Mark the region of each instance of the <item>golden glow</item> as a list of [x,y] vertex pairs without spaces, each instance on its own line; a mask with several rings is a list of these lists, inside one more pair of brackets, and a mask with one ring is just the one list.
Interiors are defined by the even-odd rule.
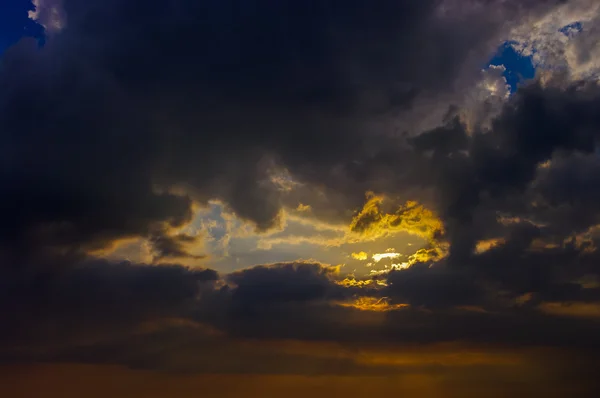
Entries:
[[496,247],[503,245],[505,242],[505,240],[501,238],[496,238],[498,239],[493,239],[481,240],[476,243],[475,252],[475,253],[480,254],[484,253]]
[[374,288],[372,287],[388,286],[384,281],[369,279],[357,279],[352,275],[351,275],[340,281],[336,281],[337,284],[346,287],[369,287]]
[[381,298],[364,296],[357,298],[354,302],[348,303],[340,303],[340,305],[346,307],[351,307],[363,311],[386,312],[394,310],[397,310],[408,307],[410,306],[407,304],[390,304],[389,299],[385,297]]
[[441,243],[433,247],[420,249],[409,257],[409,264],[412,265],[419,262],[428,263],[426,262],[438,261],[443,258],[447,256],[449,248],[447,243]]
[[411,264],[407,262],[403,262],[403,263],[396,264],[392,264],[391,267],[392,270],[404,270],[409,268],[412,264]]
[[[426,262],[437,261],[448,255],[448,244],[440,240],[444,232],[443,222],[436,214],[419,203],[414,201],[407,201],[394,212],[385,211],[386,197],[369,192],[367,196],[367,201],[363,207],[353,219],[350,225],[350,231],[358,235],[364,240],[376,240],[387,237],[399,232],[403,232],[420,237],[427,242],[427,247],[418,250],[408,257],[408,261],[395,264],[390,268],[388,267],[384,270],[371,270],[372,275],[383,274],[393,269],[406,269],[418,262]],[[372,255],[373,262],[377,263],[384,259],[396,259],[404,255],[391,248],[384,253],[376,253]]]
[[[209,206],[200,208],[195,219],[184,232],[188,234],[197,234],[206,237],[201,241],[206,243],[204,249],[209,257],[203,262],[203,266],[227,266],[237,270],[256,262],[254,257],[262,251],[294,251],[298,258],[305,259],[310,258],[320,262],[335,263],[351,260],[356,268],[353,272],[367,274],[371,267],[377,269],[383,264],[390,266],[394,262],[393,269],[405,269],[416,262],[425,261],[436,261],[444,257],[447,251],[443,239],[443,226],[441,220],[432,212],[419,203],[410,201],[398,206],[390,199],[370,193],[361,211],[348,223],[338,224],[319,219],[312,215],[312,209],[307,202],[296,202],[295,207],[282,209],[279,227],[257,234],[252,224],[235,216],[220,202],[212,201]],[[241,241],[250,247],[247,252],[242,252],[235,256],[230,256],[230,246]],[[272,179],[281,186],[286,186],[292,180],[284,175],[277,175]],[[396,252],[396,242],[403,246]],[[414,236],[397,236],[405,232]],[[194,247],[195,252],[200,251],[201,247]]]
[[516,365],[522,362],[523,358],[515,352],[497,350],[493,351],[484,349],[461,347],[457,344],[449,343],[445,344],[441,343],[423,347],[420,351],[417,347],[405,347],[402,354],[393,350],[390,352],[379,352],[375,355],[366,356],[361,357],[361,362],[376,365],[388,364],[403,365],[427,364],[427,363],[440,365],[453,366],[486,365],[494,364],[511,366]]
[[368,255],[365,251],[361,251],[356,253],[352,252],[351,257],[357,260],[359,260],[364,261],[368,259]]
[[382,209],[385,200],[385,196],[379,196],[372,193],[367,193],[367,201],[363,207],[353,219],[350,225],[350,230],[368,239],[374,240],[383,237],[387,236],[395,232],[406,232],[410,234],[418,236],[428,241],[432,241],[438,236],[443,233],[443,224],[437,215],[417,202],[411,201],[407,201],[404,205],[400,206],[395,213],[386,213]]
[[311,206],[300,203],[296,209],[296,211],[301,212],[307,212],[311,210]]
[[345,287],[365,287],[370,286],[375,284],[375,280],[363,280],[354,278],[354,276],[349,276],[342,280],[335,282],[339,285],[341,285]]
[[380,270],[371,270],[370,273],[371,276],[377,276],[386,274],[390,272],[390,270],[389,268],[388,270],[386,265],[386,269]]
[[[0,373],[0,396],[12,397],[67,398],[165,398],[169,397],[186,398],[230,398],[243,396],[267,398],[342,397],[349,398],[371,396],[400,396],[426,398],[473,398],[478,397],[497,398],[511,396],[542,396],[547,397],[574,396],[573,389],[548,379],[547,374],[539,370],[539,361],[533,362],[538,357],[526,351],[491,351],[454,347],[423,346],[415,349],[374,352],[359,350],[351,355],[340,349],[325,349],[315,344],[315,348],[325,352],[333,358],[344,358],[349,356],[354,363],[364,366],[396,366],[401,371],[396,374],[341,374],[313,375],[291,374],[221,373],[181,373],[129,368],[124,366],[104,365],[60,364],[46,363],[9,367],[3,366]],[[423,365],[448,366],[445,372],[426,372]],[[402,371],[407,366],[415,366],[413,373]],[[473,366],[483,365],[480,370],[474,371]],[[299,354],[305,356],[305,350]]]
[[383,259],[393,259],[398,258],[402,256],[402,254],[398,253],[391,253],[387,252],[389,253],[377,253],[372,256],[372,258],[376,263],[382,260]]

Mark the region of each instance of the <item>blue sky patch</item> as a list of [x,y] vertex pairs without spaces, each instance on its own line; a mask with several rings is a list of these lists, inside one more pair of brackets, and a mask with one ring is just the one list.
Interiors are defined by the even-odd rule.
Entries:
[[489,61],[488,66],[493,65],[504,65],[506,69],[504,76],[511,89],[511,93],[515,92],[519,84],[526,80],[531,79],[535,76],[535,67],[534,67],[531,56],[525,56],[515,49],[512,42],[505,42],[498,50],[494,57]]
[[23,37],[33,37],[43,41],[44,35],[44,28],[40,25],[28,18],[28,11],[34,10],[34,7],[30,0],[10,0],[7,5],[3,5],[0,14],[0,54]]
[[579,33],[583,30],[583,26],[581,22],[577,21],[577,22],[572,23],[563,27],[563,28],[559,29],[559,31],[569,37],[571,37]]

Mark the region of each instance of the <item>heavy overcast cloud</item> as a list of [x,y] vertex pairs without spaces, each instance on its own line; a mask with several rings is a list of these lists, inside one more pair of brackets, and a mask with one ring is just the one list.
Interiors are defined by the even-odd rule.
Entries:
[[[15,383],[0,383],[10,397],[29,389],[21,374],[47,386],[27,394],[43,397],[107,394],[115,396],[183,396],[202,389],[209,396],[280,396],[282,391],[360,396],[370,393],[422,396],[596,396],[600,318],[600,167],[599,6],[588,0],[263,1],[207,0],[36,0],[29,16],[46,29],[45,44],[24,37],[1,56],[0,70],[0,210],[0,362]],[[500,65],[486,66],[499,47],[509,45],[532,60],[537,75],[511,92]],[[71,375],[101,386],[100,375],[120,380],[131,389],[88,389],[73,382]],[[154,374],[152,389],[135,380]],[[349,387],[348,375],[361,381],[363,388]]]

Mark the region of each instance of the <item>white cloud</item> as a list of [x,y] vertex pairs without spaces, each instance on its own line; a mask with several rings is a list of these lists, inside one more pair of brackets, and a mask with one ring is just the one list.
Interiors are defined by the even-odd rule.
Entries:
[[398,258],[402,256],[402,254],[398,253],[392,253],[389,252],[385,253],[377,253],[372,256],[372,259],[376,262],[378,262],[382,260],[383,259],[394,259]]
[[475,85],[466,91],[462,104],[461,116],[469,131],[489,127],[489,123],[501,110],[505,102],[510,97],[510,88],[503,74],[506,70],[505,65],[490,65],[489,68],[482,70]]
[[66,15],[62,6],[62,0],[32,0],[32,2],[35,7],[35,11],[29,11],[29,18],[37,22],[46,29],[47,34],[52,34],[60,31],[65,27],[67,22]]
[[[600,3],[596,0],[573,0],[558,7],[543,16],[523,24],[512,31],[510,39],[516,41],[515,48],[526,56],[531,56],[535,66],[540,68],[542,76],[546,79],[554,78],[558,76],[569,81],[593,78],[597,80],[600,70],[600,30],[598,26],[600,19]],[[580,23],[582,28],[581,32],[577,32],[572,29],[567,33],[562,29],[575,23]]]

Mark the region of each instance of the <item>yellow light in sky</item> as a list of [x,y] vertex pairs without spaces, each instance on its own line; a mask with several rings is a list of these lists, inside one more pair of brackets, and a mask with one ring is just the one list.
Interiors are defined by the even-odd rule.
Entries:
[[373,255],[372,258],[375,262],[378,262],[382,260],[383,259],[393,259],[398,258],[402,256],[402,254],[398,253],[377,253]]
[[353,252],[351,255],[352,258],[363,261],[368,259],[368,255],[366,252],[362,251],[356,253]]
[[396,264],[392,264],[391,267],[392,270],[404,270],[410,268],[411,264],[408,262],[404,262],[402,263]]
[[355,308],[359,310],[364,311],[385,312],[405,308],[410,306],[407,304],[390,304],[389,299],[385,297],[381,298],[363,296],[357,298],[354,302],[348,303],[341,303],[342,306]]
[[477,254],[481,254],[489,250],[501,245],[505,243],[504,239],[489,239],[487,240],[481,240],[476,243],[476,246],[475,251]]
[[439,217],[433,212],[417,202],[409,201],[402,205],[393,213],[388,213],[382,210],[385,199],[385,197],[376,195],[373,193],[367,193],[368,200],[360,211],[353,219],[350,225],[350,230],[361,235],[365,238],[374,240],[379,238],[384,237],[396,232],[404,232],[418,236],[430,242],[443,233],[444,228],[443,223]]
[[307,212],[311,210],[312,209],[310,205],[307,205],[300,203],[296,209],[296,211],[301,212]]

